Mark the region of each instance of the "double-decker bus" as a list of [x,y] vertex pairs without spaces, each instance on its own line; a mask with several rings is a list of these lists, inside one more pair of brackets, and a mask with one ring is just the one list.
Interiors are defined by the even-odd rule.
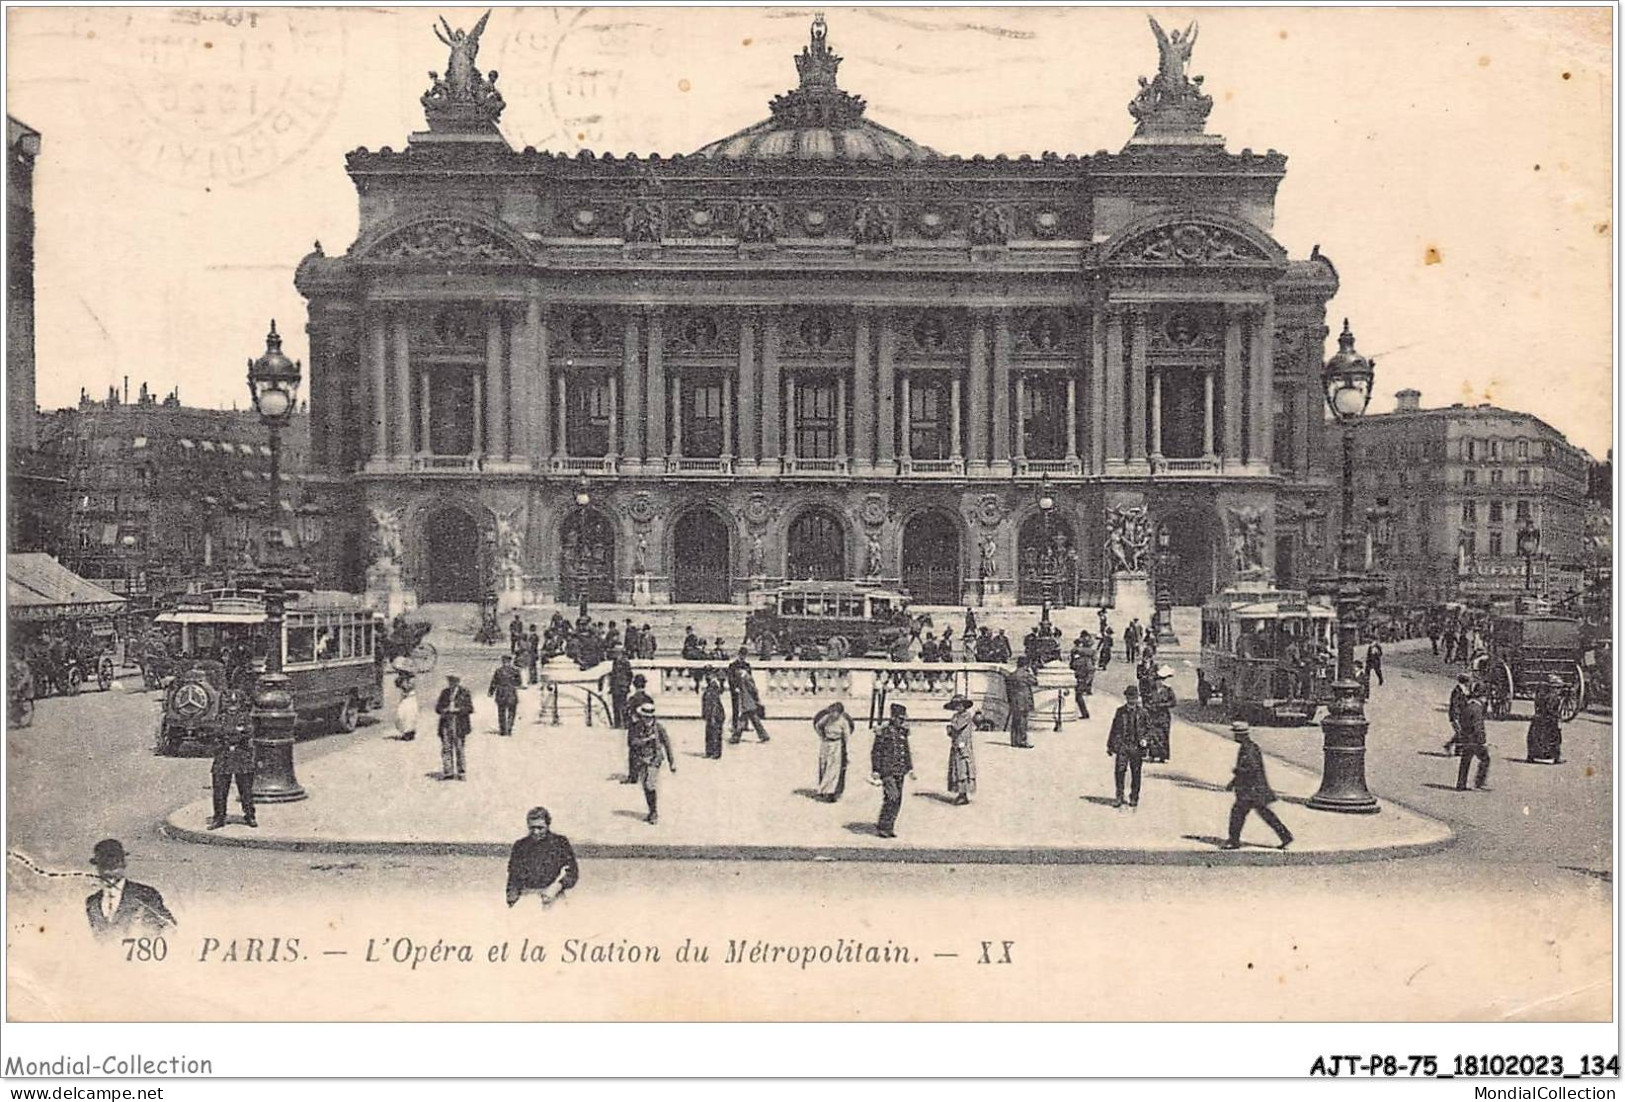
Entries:
[[257,675],[273,645],[279,649],[295,711],[302,723],[321,722],[341,731],[354,731],[363,712],[383,707],[382,672],[377,652],[383,636],[382,620],[358,597],[340,592],[318,591],[289,593],[280,639],[269,639],[263,591],[235,586],[181,599],[174,609],[159,614],[154,621],[169,637],[170,667],[174,675],[166,689],[157,742],[159,754],[179,754],[188,742],[211,742],[217,734],[220,691],[233,687],[252,694]]

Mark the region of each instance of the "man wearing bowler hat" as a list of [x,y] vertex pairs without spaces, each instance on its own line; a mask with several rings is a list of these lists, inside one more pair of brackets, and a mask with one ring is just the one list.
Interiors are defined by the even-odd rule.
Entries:
[[86,913],[92,932],[101,938],[160,933],[178,923],[166,907],[160,893],[153,887],[126,879],[126,851],[117,839],[105,839],[95,844],[91,861],[103,886],[86,898]]
[[1148,752],[1151,720],[1141,702],[1137,685],[1129,684],[1124,688],[1124,702],[1114,715],[1108,738],[1107,753],[1114,757],[1115,807],[1124,806],[1124,784],[1126,775],[1130,778],[1129,807],[1137,806],[1141,790],[1143,764]]
[[1268,805],[1276,800],[1276,796],[1268,783],[1261,750],[1251,739],[1249,725],[1244,720],[1231,723],[1231,733],[1238,745],[1238,755],[1232,779],[1227,788],[1235,793],[1235,802],[1230,813],[1228,838],[1221,848],[1230,850],[1239,849],[1241,845],[1240,836],[1248,814],[1255,811],[1279,836],[1279,849],[1286,850],[1293,840],[1291,832]]

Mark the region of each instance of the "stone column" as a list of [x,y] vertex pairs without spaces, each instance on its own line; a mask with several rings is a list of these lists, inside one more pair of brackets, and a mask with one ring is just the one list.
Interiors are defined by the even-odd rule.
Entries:
[[1310,397],[1311,390],[1310,386],[1300,386],[1293,391],[1293,404],[1295,412],[1293,423],[1293,469],[1299,479],[1307,478],[1309,470],[1309,450],[1308,445],[1312,413],[1316,412],[1315,405]]
[[483,376],[477,372],[472,375],[472,408],[473,428],[469,456],[471,460],[477,460],[482,453],[484,441],[484,425]]
[[1147,456],[1147,441],[1146,437],[1147,407],[1148,345],[1149,319],[1147,309],[1139,307],[1132,311],[1132,343],[1129,382],[1129,407],[1130,459],[1143,462]]
[[763,320],[762,360],[761,367],[761,447],[763,460],[776,464],[784,454],[781,435],[781,417],[780,408],[781,388],[779,354],[779,314],[775,311],[767,313]]
[[644,455],[647,462],[656,463],[667,453],[667,437],[666,372],[663,353],[663,312],[656,306],[646,311],[646,370],[644,400],[644,421],[646,433]]
[[501,310],[494,309],[487,312],[487,351],[485,368],[486,432],[484,451],[488,457],[505,458],[507,453],[506,410],[506,399],[504,383],[504,347],[503,319]]
[[989,422],[989,367],[987,319],[983,311],[972,311],[969,347],[969,366],[970,380],[969,416],[970,422],[968,471],[972,473],[985,473],[989,452],[988,444]]
[[911,429],[912,425],[911,376],[905,371],[900,374],[899,383],[901,395],[900,403],[901,409],[898,442],[898,452],[900,458],[905,464],[912,459]]
[[568,456],[567,411],[567,380],[565,372],[560,372],[556,378],[556,428],[553,453],[555,457],[562,458]]
[[753,311],[743,310],[740,317],[738,373],[739,406],[744,415],[738,425],[738,450],[740,458],[747,463],[754,463],[759,457],[759,427],[763,411],[758,405],[755,349],[758,321]]
[[398,309],[394,314],[394,392],[395,398],[392,416],[395,455],[404,458],[411,455],[411,405],[410,342],[408,316],[404,309]]
[[1215,459],[1215,397],[1214,374],[1211,366],[1203,369],[1204,401],[1203,448],[1204,459]]
[[1107,309],[1105,344],[1104,414],[1105,422],[1105,459],[1106,463],[1123,461],[1127,456],[1125,437],[1125,374],[1122,307],[1108,304]]
[[725,370],[722,377],[722,459],[727,460],[732,459],[734,452],[734,411],[732,395],[732,378]]
[[1025,428],[1026,404],[1026,379],[1024,373],[1017,373],[1015,381],[1016,390],[1015,431],[1014,452],[1015,458],[1019,460],[1025,459]]
[[1106,328],[1102,316],[1102,308],[1091,311],[1088,357],[1088,376],[1090,400],[1089,444],[1091,473],[1099,474],[1103,470],[1105,462],[1108,418],[1105,383],[1106,361]]
[[870,310],[860,307],[856,312],[853,372],[854,457],[858,468],[871,468],[875,460],[874,435],[876,384],[871,353]]
[[618,459],[621,453],[621,443],[619,429],[620,419],[619,380],[617,375],[612,372],[609,377],[609,402],[607,458]]
[[670,457],[677,458],[683,456],[682,439],[683,386],[681,370],[672,372],[670,381],[671,397],[671,421],[669,451]]
[[529,323],[528,301],[524,306],[512,302],[506,307],[505,316],[509,337],[507,364],[508,456],[528,463],[532,453],[535,434],[534,423],[535,399],[532,392],[536,357],[533,331]]
[[645,431],[646,425],[643,362],[640,354],[641,334],[640,322],[636,313],[629,309],[623,313],[623,350],[621,371],[625,397],[625,416],[627,422],[621,435],[622,446],[630,466],[637,466],[645,457]]
[[1162,372],[1158,369],[1152,373],[1151,416],[1151,429],[1150,452],[1151,456],[1158,459],[1162,458],[1163,453],[1162,440]]
[[783,380],[784,394],[784,438],[781,453],[785,459],[793,460],[797,457],[796,434],[797,402],[797,380],[793,373],[785,371]]
[[367,360],[367,376],[370,390],[371,414],[373,422],[372,459],[382,460],[388,457],[387,358],[387,333],[384,316],[375,306],[368,314],[364,354]]
[[836,418],[837,440],[837,458],[844,463],[848,458],[848,438],[846,418],[847,402],[847,381],[844,373],[837,377],[837,395]]
[[962,382],[957,368],[951,379],[950,394],[951,418],[951,459],[957,461],[962,460],[961,425],[961,402]]
[[895,468],[895,435],[897,420],[895,386],[896,319],[890,312],[883,314],[878,346],[878,372],[876,401],[877,441],[877,465],[887,474]]
[[1010,459],[1010,431],[1011,425],[1010,396],[1012,348],[1009,310],[1001,309],[994,314],[994,360],[992,410],[993,414],[991,458],[995,464],[1008,466]]
[[1223,356],[1224,424],[1223,454],[1226,460],[1238,463],[1244,460],[1242,432],[1244,396],[1243,374],[1245,366],[1243,355],[1242,307],[1227,304]]
[[418,454],[425,455],[430,453],[432,415],[431,406],[431,372],[425,368],[420,371],[419,407],[419,423]]
[[1273,456],[1273,355],[1274,301],[1267,301],[1252,312],[1252,335],[1249,374],[1250,388],[1248,446],[1249,462],[1266,465],[1271,463]]
[[1077,377],[1075,373],[1067,375],[1067,450],[1066,457],[1069,462],[1074,462],[1079,458],[1077,432]]
[[525,388],[533,406],[526,420],[533,428],[524,451],[527,456],[544,457],[552,453],[551,382],[550,359],[550,337],[546,313],[534,289],[527,305],[526,323],[530,336],[528,344],[529,355],[521,370],[531,377]]

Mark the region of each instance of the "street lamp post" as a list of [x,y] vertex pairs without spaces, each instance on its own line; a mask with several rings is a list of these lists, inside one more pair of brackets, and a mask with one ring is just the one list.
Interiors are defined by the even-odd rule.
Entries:
[[1155,615],[1156,622],[1154,638],[1159,648],[1180,643],[1172,625],[1170,575],[1174,567],[1175,555],[1171,549],[1171,533],[1164,522],[1158,526],[1157,536]]
[[1338,351],[1324,366],[1323,382],[1327,404],[1343,431],[1342,512],[1336,593],[1338,620],[1337,676],[1332,688],[1333,698],[1323,723],[1323,776],[1319,789],[1308,805],[1319,810],[1369,814],[1380,811],[1380,806],[1367,787],[1365,776],[1366,739],[1369,725],[1364,713],[1360,685],[1354,677],[1354,651],[1357,645],[1357,622],[1364,600],[1363,577],[1359,569],[1360,539],[1354,515],[1354,424],[1368,408],[1374,377],[1374,363],[1355,352],[1355,339],[1345,318]]
[[1053,544],[1053,513],[1056,503],[1046,475],[1042,481],[1038,503],[1042,522],[1044,549],[1039,558],[1040,582],[1042,606],[1041,622],[1048,625],[1050,617],[1050,609],[1054,596],[1055,571],[1058,565]]
[[1531,597],[1535,596],[1533,572],[1533,562],[1540,546],[1540,531],[1527,519],[1517,535],[1517,547],[1519,554],[1525,559],[1525,594]]
[[574,560],[576,598],[579,605],[579,616],[583,618],[588,616],[586,531],[590,516],[588,511],[592,500],[586,482],[579,482],[574,497],[576,509],[576,542]]
[[[265,668],[259,679],[253,713],[257,759],[253,793],[256,803],[294,802],[307,797],[294,772],[294,730],[297,718],[288,686],[289,680],[283,673],[283,632],[286,598],[282,566],[272,544],[266,546],[262,565],[267,638]],[[254,405],[268,431],[270,451],[270,498],[272,527],[280,528],[281,492],[281,433],[294,412],[302,365],[287,358],[281,350],[281,339],[272,320],[263,356],[248,362],[248,383]]]

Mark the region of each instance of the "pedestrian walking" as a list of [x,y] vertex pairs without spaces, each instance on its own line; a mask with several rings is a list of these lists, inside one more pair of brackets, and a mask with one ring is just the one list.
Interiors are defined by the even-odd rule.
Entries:
[[227,689],[220,692],[219,705],[220,733],[215,746],[211,771],[213,815],[208,825],[210,831],[226,826],[228,797],[231,786],[235,782],[245,826],[257,827],[253,790],[256,767],[256,751],[253,735],[250,698],[243,691]]
[[1142,635],[1142,629],[1137,617],[1133,617],[1123,633],[1124,651],[1125,661],[1132,662],[1136,661],[1139,655]]
[[722,681],[715,668],[706,668],[703,673],[704,681],[701,700],[702,714],[705,730],[705,757],[721,760],[726,711],[722,699]]
[[1016,658],[1016,669],[1005,677],[1006,696],[1009,708],[1009,721],[1011,746],[1030,749],[1029,724],[1034,705],[1034,692],[1038,679],[1025,655],[1024,655]]
[[1367,687],[1369,691],[1369,679],[1374,676],[1379,687],[1384,686],[1383,669],[1383,659],[1384,651],[1379,640],[1373,639],[1367,648],[1365,661],[1367,672]]
[[1147,758],[1153,762],[1166,763],[1171,759],[1171,715],[1177,701],[1171,682],[1174,672],[1171,667],[1164,665],[1154,669],[1147,694],[1142,698],[1149,720],[1149,743]]
[[471,694],[456,674],[447,674],[447,683],[437,699],[436,710],[439,717],[438,732],[442,747],[442,780],[466,780],[465,743],[471,729],[471,717],[473,709]]
[[1242,830],[1249,812],[1255,812],[1278,835],[1280,850],[1286,850],[1294,839],[1292,833],[1269,806],[1277,798],[1267,779],[1261,750],[1251,738],[1249,725],[1244,720],[1231,723],[1231,733],[1238,745],[1238,753],[1232,780],[1226,787],[1236,795],[1230,814],[1228,838],[1221,848],[1232,850],[1240,848]]
[[511,736],[518,705],[518,694],[523,681],[519,669],[514,665],[513,655],[503,655],[498,668],[493,674],[488,690],[488,696],[493,697],[497,705],[499,735],[505,737]]
[[1453,755],[1459,752],[1462,717],[1462,713],[1468,700],[1470,687],[1472,680],[1468,674],[1460,674],[1451,692],[1447,712],[1453,735],[1444,746],[1444,752],[1448,755]]
[[947,790],[954,795],[956,805],[968,805],[976,791],[977,773],[973,742],[975,727],[973,715],[974,702],[962,695],[957,695],[944,706],[953,714],[947,724],[946,732],[950,742],[948,759]]
[[1099,668],[1102,672],[1109,667],[1112,657],[1113,637],[1112,630],[1108,624],[1102,628],[1098,642]]
[[419,719],[419,702],[415,687],[415,678],[409,673],[402,671],[398,676],[396,682],[400,697],[394,712],[394,724],[397,731],[399,740],[405,742],[414,741]]
[[1457,791],[1465,791],[1471,764],[1476,757],[1479,763],[1474,783],[1475,788],[1481,790],[1486,789],[1490,764],[1485,727],[1484,687],[1476,682],[1470,689],[1468,698],[1462,710],[1461,725],[1457,740],[1461,753],[1456,786]]
[[637,718],[643,706],[647,704],[652,708],[652,697],[647,691],[647,683],[644,675],[638,674],[632,677],[631,694],[627,699],[623,711],[624,712],[628,754],[627,774],[622,784],[635,784],[637,779],[636,752],[634,748],[634,728],[637,724]]
[[891,704],[889,717],[876,733],[871,752],[872,783],[879,785],[883,790],[881,807],[877,824],[877,832],[880,838],[896,838],[895,827],[902,803],[904,777],[914,778],[906,707],[901,704]]
[[528,674],[528,685],[533,686],[538,685],[542,645],[537,625],[533,623],[529,627],[525,643],[525,662]]
[[731,742],[737,745],[741,740],[743,731],[747,725],[754,727],[760,743],[771,741],[762,723],[763,709],[748,659],[746,647],[741,646],[734,661],[730,664],[728,672],[733,705]]
[[821,710],[813,719],[813,726],[820,739],[817,774],[816,798],[823,802],[835,803],[843,796],[849,759],[849,740],[854,728],[853,721],[841,702],[837,701]]
[[642,786],[648,811],[646,821],[652,826],[659,822],[658,802],[660,767],[665,763],[675,775],[676,766],[668,734],[663,726],[655,717],[656,710],[652,703],[644,703],[638,707],[628,740],[633,750],[635,771],[634,778]]
[[1070,665],[1074,675],[1074,693],[1079,719],[1091,719],[1088,707],[1088,699],[1092,694],[1092,688],[1096,667],[1096,658],[1092,640],[1084,631],[1074,646],[1070,659]]
[[1549,761],[1553,764],[1562,764],[1561,694],[1565,685],[1558,675],[1548,675],[1545,683],[1537,690],[1534,703],[1534,716],[1529,727],[1526,740],[1528,761],[1532,763]]
[[633,686],[635,676],[633,668],[623,648],[618,647],[613,651],[611,668],[608,679],[611,702],[611,726],[623,729],[629,726],[628,698]]
[[524,627],[520,615],[515,613],[509,625],[510,647],[510,657],[517,658],[521,655],[524,641]]
[[1115,806],[1121,808],[1124,804],[1124,789],[1126,776],[1131,782],[1127,805],[1137,807],[1141,793],[1142,769],[1149,743],[1149,717],[1141,702],[1137,685],[1131,684],[1124,689],[1124,702],[1115,712],[1109,733],[1106,749],[1107,754],[1114,757]]
[[561,899],[565,892],[575,887],[579,879],[579,867],[571,844],[565,836],[551,832],[551,817],[547,808],[538,806],[531,809],[526,816],[527,834],[512,845],[507,870],[506,901],[509,907],[514,906],[525,893],[537,894],[543,906],[549,906]]

